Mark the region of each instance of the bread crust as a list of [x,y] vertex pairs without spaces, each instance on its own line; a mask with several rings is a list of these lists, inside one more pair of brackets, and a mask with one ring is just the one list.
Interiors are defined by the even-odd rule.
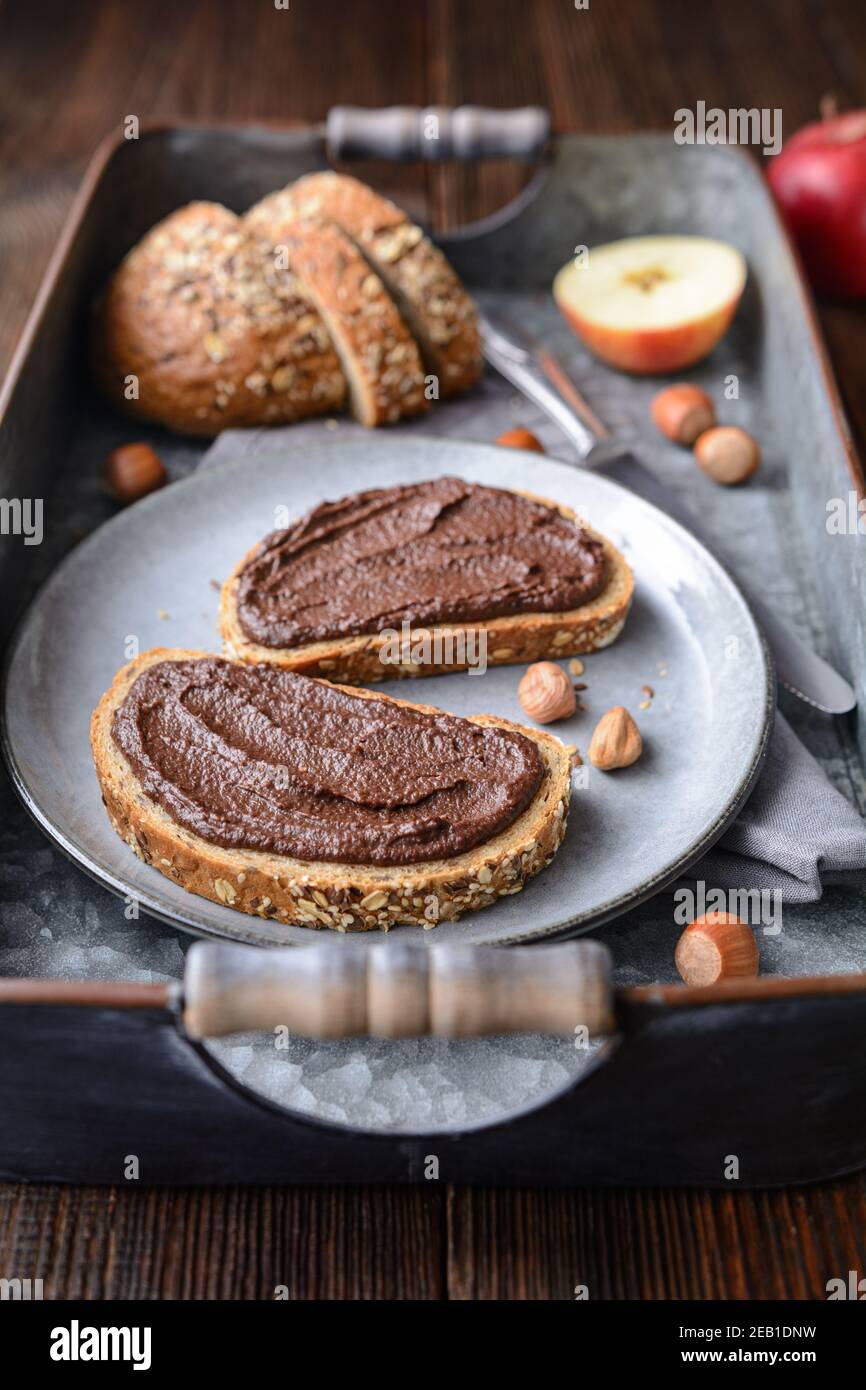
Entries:
[[444,399],[472,387],[481,376],[483,365],[477,309],[442,252],[398,206],[352,176],[329,171],[310,174],[260,201],[247,213],[247,220],[274,235],[282,223],[293,216],[332,219],[352,238],[384,282],[417,341],[427,369],[438,378],[440,397]]
[[[248,663],[269,662],[298,673],[349,684],[438,675],[469,669],[471,662],[453,659],[456,653],[469,651],[466,635],[486,632],[487,665],[514,664],[590,653],[610,645],[622,632],[634,594],[633,574],[623,555],[611,542],[581,521],[582,527],[604,545],[608,579],[600,595],[575,609],[555,613],[531,612],[463,623],[413,627],[408,640],[411,646],[426,638],[434,659],[394,663],[381,659],[389,641],[382,633],[330,639],[294,648],[269,648],[249,640],[240,623],[237,606],[238,577],[259,546],[251,547],[222,586],[220,601],[220,628],[227,656]],[[571,521],[579,521],[574,510],[524,490],[515,490],[522,496],[552,508]],[[437,651],[449,659],[436,661]]]
[[348,383],[353,414],[367,427],[390,423],[428,410],[423,368],[418,347],[381,280],[350,239],[334,222],[294,219],[279,225],[277,249],[284,249],[306,295],[321,315],[339,356]]
[[[287,423],[343,408],[347,382],[321,317],[301,290],[296,276],[276,263],[269,239],[218,204],[199,202],[185,206],[156,225],[123,260],[94,309],[91,350],[95,378],[103,391],[124,413],[164,425],[180,433],[209,437],[226,428]],[[127,400],[128,378],[138,378],[138,397]]]
[[[565,834],[570,794],[570,752],[555,736],[488,715],[473,716],[471,722],[517,730],[537,743],[547,775],[529,807],[506,829],[483,844],[451,858],[404,866],[354,865],[303,861],[260,851],[226,849],[210,843],[175,823],[158,804],[146,796],[111,734],[112,716],[143,669],[161,661],[199,659],[208,653],[158,647],[142,654],[119,670],[91,719],[91,746],[104,804],[115,830],[137,856],[192,893],[260,918],[341,932],[389,929],[400,922],[429,928],[493,904],[499,897],[515,894],[551,861]],[[351,689],[347,692],[358,698],[391,699],[377,692]],[[423,712],[440,713],[427,705],[412,705]]]

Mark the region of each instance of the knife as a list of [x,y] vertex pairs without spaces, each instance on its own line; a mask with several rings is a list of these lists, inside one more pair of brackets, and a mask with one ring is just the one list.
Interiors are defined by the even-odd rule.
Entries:
[[528,349],[503,332],[487,314],[480,317],[484,357],[506,379],[553,420],[576,448],[582,466],[594,469],[648,501],[683,526],[714,555],[730,573],[750,607],[772,652],[779,681],[804,702],[827,713],[844,714],[856,706],[856,695],[850,684],[804,643],[769,609],[762,598],[738,576],[719,549],[717,540],[708,536],[674,491],[655,477],[625,446],[614,439],[581,396],[556,358],[544,348]]

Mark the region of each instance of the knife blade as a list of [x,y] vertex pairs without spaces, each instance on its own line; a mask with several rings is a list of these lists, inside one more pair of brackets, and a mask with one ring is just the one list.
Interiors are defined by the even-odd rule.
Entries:
[[717,539],[709,537],[674,491],[656,477],[626,446],[615,440],[591,410],[554,356],[544,349],[532,350],[519,344],[484,315],[480,318],[485,359],[506,379],[553,420],[577,449],[581,466],[593,469],[647,500],[684,527],[717,558],[740,589],[766,639],[772,653],[779,681],[798,698],[826,713],[843,714],[856,707],[856,695],[851,685],[774,614],[759,594],[737,572],[721,552]]

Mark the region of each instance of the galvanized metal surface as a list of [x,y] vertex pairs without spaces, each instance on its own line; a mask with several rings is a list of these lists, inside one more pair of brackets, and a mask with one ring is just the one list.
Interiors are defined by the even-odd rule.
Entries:
[[[593,405],[665,480],[678,487],[798,631],[862,683],[864,580],[860,536],[828,534],[826,501],[847,495],[853,484],[792,265],[756,172],[735,151],[676,148],[665,138],[572,138],[562,141],[540,197],[516,221],[448,242],[449,254],[481,298],[492,293],[520,323],[530,322],[568,361]],[[46,577],[69,547],[114,512],[101,494],[97,469],[107,449],[130,437],[130,428],[90,399],[81,362],[82,314],[90,293],[110,265],[152,221],[191,196],[215,197],[241,208],[266,190],[321,162],[315,143],[298,134],[187,132],[145,135],[138,152],[120,147],[71,241],[0,430],[0,478],[5,496],[57,487],[46,507],[46,543],[23,551],[18,537],[5,540],[4,578],[22,597]],[[724,419],[753,429],[764,447],[764,465],[758,478],[740,491],[716,489],[694,469],[688,457],[658,438],[648,424],[648,402],[660,382],[625,378],[590,360],[563,322],[546,294],[553,271],[580,245],[634,232],[671,229],[725,235],[744,249],[753,274],[733,330],[707,363],[689,375],[716,395]],[[50,846],[4,785],[0,796],[2,917],[0,967],[5,973],[155,979],[179,977],[184,943],[176,931],[152,919],[126,920],[123,902],[91,882]],[[782,935],[762,939],[763,968],[784,973],[827,973],[866,966],[866,897],[855,887],[829,889],[820,903],[786,910]],[[678,932],[667,893],[603,929],[621,983],[673,978],[672,948]],[[488,441],[516,422],[534,429],[555,453],[561,447],[555,429],[531,417],[522,403],[492,383],[478,396],[442,408],[419,430]],[[864,809],[866,791],[850,722],[828,720],[782,700],[786,714],[839,788]],[[136,428],[135,436],[152,438],[176,478],[192,471],[202,447]],[[76,409],[77,422],[70,430],[60,411],[65,399]],[[723,400],[731,376],[738,380],[739,400]]]

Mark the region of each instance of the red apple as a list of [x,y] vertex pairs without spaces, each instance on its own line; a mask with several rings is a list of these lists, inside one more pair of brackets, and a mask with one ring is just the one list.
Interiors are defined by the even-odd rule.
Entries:
[[746,281],[746,263],[740,252],[726,243],[698,236],[638,236],[590,249],[586,263],[569,262],[556,276],[552,290],[559,308],[575,332],[598,357],[616,367],[640,374],[673,372],[691,366],[707,356],[728,328],[740,299]]
[[795,134],[769,165],[768,180],[802,257],[813,287],[826,294],[845,299],[866,298],[866,111],[858,110],[810,124]]

